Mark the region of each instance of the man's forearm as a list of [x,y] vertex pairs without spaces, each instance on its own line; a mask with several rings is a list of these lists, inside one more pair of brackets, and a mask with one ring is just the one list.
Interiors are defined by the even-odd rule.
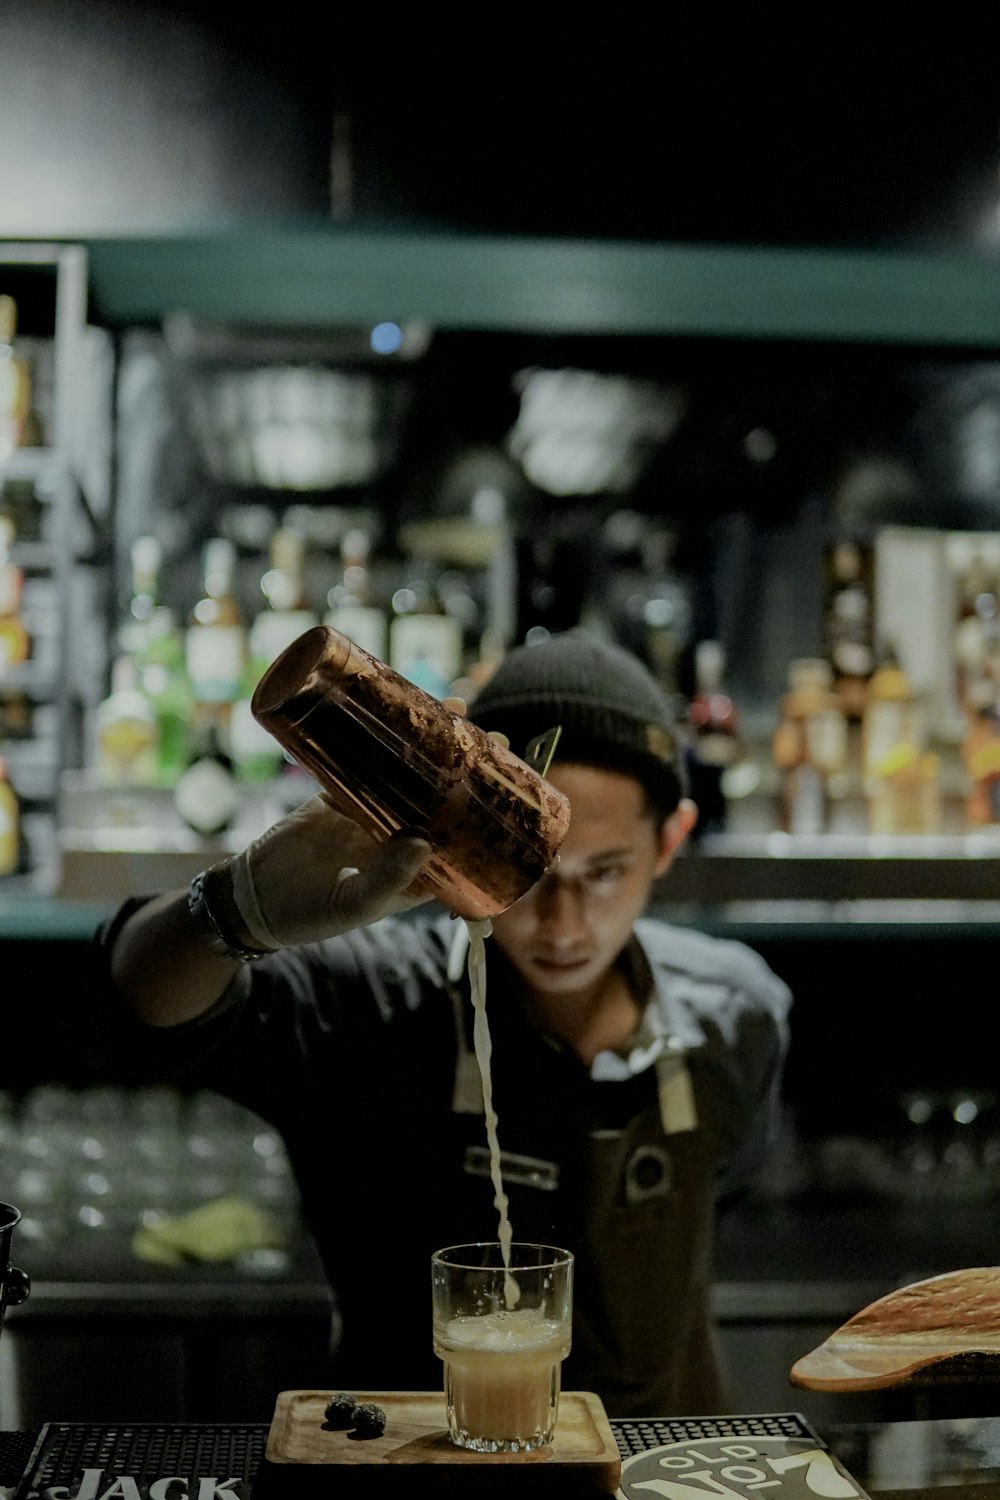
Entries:
[[117,990],[145,1023],[166,1028],[194,1018],[209,1010],[231,981],[238,966],[234,960],[212,951],[189,912],[187,890],[164,894],[138,908],[119,931],[111,952],[111,975]]
[[202,871],[188,890],[163,894],[133,911],[116,935],[111,954],[111,974],[117,990],[146,1024],[165,1027],[191,1020],[209,1010],[225,990],[244,959],[347,932],[429,898],[429,891],[411,889],[431,845],[418,835],[399,836],[379,845],[317,795],[285,817],[240,854]]

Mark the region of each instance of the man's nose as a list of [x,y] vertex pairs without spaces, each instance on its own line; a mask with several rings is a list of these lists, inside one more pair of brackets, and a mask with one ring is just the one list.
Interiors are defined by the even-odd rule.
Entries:
[[548,937],[565,942],[573,941],[586,927],[586,907],[583,883],[562,878],[553,873],[542,879],[538,894],[538,917]]

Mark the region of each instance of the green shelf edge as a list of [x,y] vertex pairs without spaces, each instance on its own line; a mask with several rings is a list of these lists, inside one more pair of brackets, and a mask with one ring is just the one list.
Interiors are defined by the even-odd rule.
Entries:
[[594,335],[655,335],[1000,349],[1000,260],[988,253],[766,247],[503,236],[311,223],[132,238],[112,235],[85,241],[92,320],[114,326],[157,323],[172,313],[255,326],[315,328],[363,327],[384,319],[413,320],[439,329]]

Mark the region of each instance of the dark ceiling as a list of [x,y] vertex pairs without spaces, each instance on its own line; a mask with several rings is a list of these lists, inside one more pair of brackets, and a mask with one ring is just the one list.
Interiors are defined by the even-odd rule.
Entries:
[[281,74],[325,145],[333,113],[350,121],[354,211],[360,216],[425,221],[486,231],[779,244],[973,247],[1000,191],[1000,70],[995,26],[915,43],[895,37],[874,38],[872,23],[853,23],[805,38],[783,23],[737,35],[729,11],[709,15],[697,28],[665,18],[627,29],[604,14],[546,44],[523,14],[501,15],[474,38],[463,32],[438,37],[322,38],[313,19],[281,30],[239,14],[238,32],[224,6],[213,24],[222,45],[241,47],[250,65]]
[[959,107],[940,77],[875,91],[851,81],[807,74],[775,91],[765,78],[722,76],[676,92],[657,83],[652,66],[587,82],[567,100],[532,87],[530,108],[513,83],[494,92],[487,118],[470,82],[434,102],[412,97],[399,118],[362,98],[355,102],[356,146],[366,164],[359,181],[359,208],[379,209],[390,195],[410,213],[484,228],[702,241],[730,240],[779,244],[963,243],[971,239],[997,193],[998,84],[993,76],[966,90]]

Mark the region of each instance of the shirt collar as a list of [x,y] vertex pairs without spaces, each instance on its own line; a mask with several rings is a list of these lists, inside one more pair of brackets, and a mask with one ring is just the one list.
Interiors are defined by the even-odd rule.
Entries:
[[665,1053],[681,1054],[700,1045],[703,1039],[700,1030],[663,984],[658,982],[638,934],[634,932],[618,960],[629,986],[642,1007],[639,1023],[621,1048],[615,1051],[603,1051],[596,1056],[591,1068],[591,1077],[596,1081],[624,1081],[653,1067]]

